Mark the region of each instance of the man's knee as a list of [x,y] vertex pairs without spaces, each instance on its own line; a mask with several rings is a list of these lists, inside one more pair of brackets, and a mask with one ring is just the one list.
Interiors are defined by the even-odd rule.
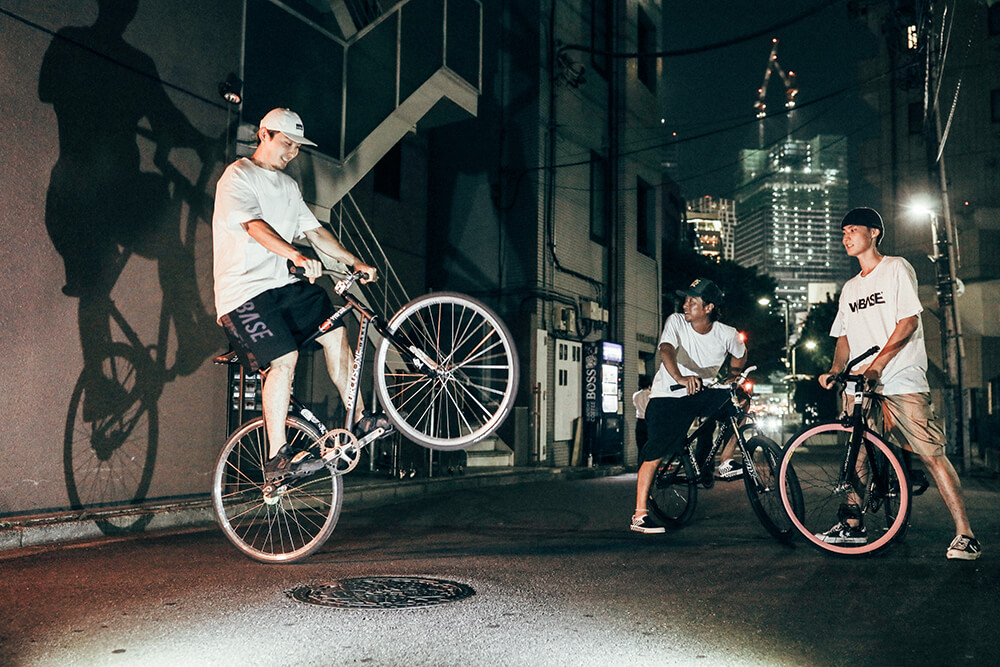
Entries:
[[293,373],[296,367],[298,354],[297,350],[293,350],[271,361],[268,368],[268,376],[275,374],[280,375],[287,375]]

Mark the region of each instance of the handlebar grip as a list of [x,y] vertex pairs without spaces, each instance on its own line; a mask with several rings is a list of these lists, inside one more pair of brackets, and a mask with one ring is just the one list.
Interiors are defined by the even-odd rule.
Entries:
[[685,385],[677,384],[675,384],[670,386],[670,390],[673,391],[686,388],[685,387]]
[[288,269],[290,274],[300,277],[305,275],[305,268],[297,266],[291,263]]

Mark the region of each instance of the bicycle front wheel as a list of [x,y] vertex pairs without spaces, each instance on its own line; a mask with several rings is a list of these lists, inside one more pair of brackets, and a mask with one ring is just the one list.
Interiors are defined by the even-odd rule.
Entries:
[[[828,423],[806,429],[790,442],[781,461],[779,484],[783,504],[795,527],[811,544],[824,551],[840,555],[861,556],[876,553],[904,534],[910,511],[910,492],[905,471],[895,451],[873,432],[866,430],[855,468],[846,483],[840,482],[852,429],[839,423]],[[847,515],[842,508],[851,506],[854,517],[860,514],[861,524],[858,530],[838,534],[833,528],[842,522]],[[802,513],[794,512],[794,479],[801,489]]]
[[[784,507],[779,489],[778,472],[780,467],[781,451],[777,444],[768,438],[758,435],[746,442],[746,456],[752,464],[752,469],[745,461],[743,478],[750,505],[761,524],[772,536],[782,541],[789,541],[797,533]],[[797,516],[802,516],[803,506],[801,490],[793,468],[790,467],[788,473],[788,493],[790,505]]]
[[667,526],[675,528],[681,527],[689,523],[694,513],[697,501],[697,491],[698,481],[686,451],[663,459],[658,466],[651,485],[648,498],[648,506],[655,516]]
[[375,361],[376,388],[382,406],[392,423],[409,439],[425,447],[442,450],[462,449],[489,436],[498,428],[512,409],[518,385],[518,360],[512,337],[499,317],[478,301],[457,293],[435,293],[412,300],[394,316],[387,327],[391,335],[380,342]]
[[[258,417],[241,426],[226,442],[214,469],[212,491],[213,504],[218,522],[227,539],[249,558],[268,563],[291,563],[311,555],[323,545],[335,528],[343,502],[343,481],[324,466],[310,476],[289,481],[284,492],[265,498],[263,467],[268,459],[269,450],[263,417]],[[295,449],[307,449],[320,437],[312,425],[291,414],[286,420],[286,442]]]

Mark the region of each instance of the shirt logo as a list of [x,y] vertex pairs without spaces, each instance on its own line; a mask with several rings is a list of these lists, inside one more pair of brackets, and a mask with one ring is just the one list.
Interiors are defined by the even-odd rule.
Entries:
[[854,302],[848,304],[852,312],[856,312],[880,304],[885,304],[886,302],[882,292],[876,292],[866,297],[863,297]]

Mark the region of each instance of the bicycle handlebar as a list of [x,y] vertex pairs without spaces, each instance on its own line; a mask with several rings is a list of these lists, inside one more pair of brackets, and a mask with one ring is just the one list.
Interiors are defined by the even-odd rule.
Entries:
[[857,364],[880,352],[880,346],[875,345],[848,363],[843,371],[839,373],[832,378],[833,382],[839,384],[845,384],[851,381],[863,377],[863,374],[858,374],[850,372]]
[[[335,291],[338,295],[342,295],[347,291],[358,281],[365,277],[365,273],[360,271],[352,273],[337,270],[327,269],[323,269],[320,275],[324,275],[341,278],[335,282]],[[305,277],[305,270],[301,267],[289,263],[289,270],[290,274],[300,277]]]
[[[703,383],[703,389],[709,389],[731,387],[734,385],[741,385],[747,378],[749,374],[757,369],[757,366],[750,366],[743,370],[741,374],[731,382],[724,382],[716,381],[707,385]],[[672,391],[685,388],[685,385],[679,384],[669,386]]]

